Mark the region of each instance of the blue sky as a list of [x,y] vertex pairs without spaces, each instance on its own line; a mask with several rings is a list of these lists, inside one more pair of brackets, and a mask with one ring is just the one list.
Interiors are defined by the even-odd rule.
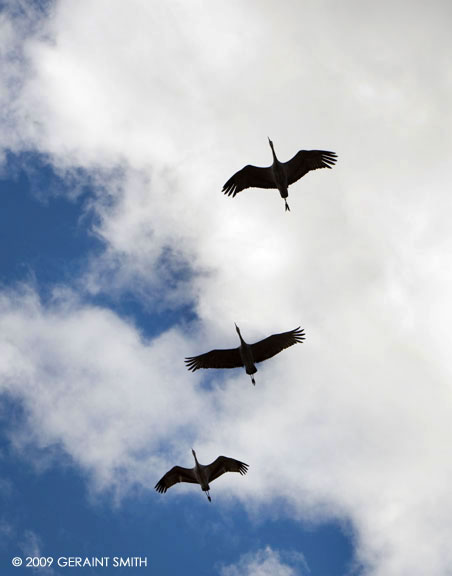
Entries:
[[[147,556],[148,568],[122,569],[122,573],[188,574],[307,576],[403,576],[450,574],[452,525],[450,448],[452,399],[449,332],[451,309],[450,167],[451,100],[449,4],[344,2],[252,1],[168,3],[112,0],[26,1],[2,2],[0,20],[0,446],[0,574],[18,574],[27,569],[12,567],[13,556]],[[339,155],[336,167],[308,174],[289,190],[290,214],[274,190],[248,190],[231,199],[220,193],[225,180],[246,164],[267,165],[271,162],[270,137],[282,162],[301,149],[331,149]],[[301,325],[307,340],[258,367],[255,388],[243,371],[188,373],[182,359],[214,348],[238,346],[234,321],[249,342]],[[177,485],[161,496],[152,487],[172,465],[192,466],[192,446],[203,464],[223,454],[249,463],[248,475],[226,474],[212,484],[210,505],[198,486]],[[114,567],[70,569],[73,573],[118,573]]]

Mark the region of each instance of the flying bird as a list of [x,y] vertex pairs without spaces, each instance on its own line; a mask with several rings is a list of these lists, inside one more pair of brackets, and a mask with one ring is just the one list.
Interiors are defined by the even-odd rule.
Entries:
[[337,157],[336,153],[328,151],[316,150],[300,150],[292,159],[287,162],[280,162],[277,158],[274,149],[273,142],[268,138],[273,156],[273,164],[268,167],[257,167],[252,165],[248,165],[233,175],[225,184],[222,190],[226,195],[234,197],[240,192],[247,188],[277,188],[285,202],[285,211],[291,211],[287,202],[288,192],[288,186],[296,182],[311,170],[315,170],[321,168],[330,168],[336,163]]
[[170,470],[159,480],[155,486],[155,490],[160,493],[164,493],[172,486],[177,483],[182,482],[200,484],[201,488],[206,494],[210,503],[211,500],[209,483],[211,482],[226,472],[238,472],[242,475],[246,474],[249,466],[241,461],[231,458],[223,456],[219,456],[215,461],[208,465],[203,465],[198,462],[195,451],[192,448],[192,452],[196,465],[192,468],[186,468],[179,466],[175,466]]
[[255,385],[254,375],[257,371],[255,364],[271,358],[283,350],[297,343],[301,342],[305,339],[304,330],[299,327],[293,330],[286,332],[272,335],[260,341],[253,344],[249,344],[245,342],[241,335],[239,327],[235,324],[236,330],[240,339],[240,347],[232,349],[217,349],[197,356],[185,358],[185,360],[188,370],[195,371],[201,368],[215,368],[219,369],[228,368],[245,367],[247,375],[250,375],[253,385]]

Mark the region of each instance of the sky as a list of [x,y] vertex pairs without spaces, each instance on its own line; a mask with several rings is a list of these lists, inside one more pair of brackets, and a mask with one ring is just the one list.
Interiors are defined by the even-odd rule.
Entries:
[[[192,574],[212,576],[445,576],[452,574],[452,395],[449,335],[452,288],[449,161],[452,151],[450,3],[445,2],[269,1],[40,0],[0,2],[0,574]],[[224,182],[247,163],[266,167],[273,161],[267,138],[272,138],[279,160],[287,161],[300,149],[333,150],[339,157],[334,169],[311,172],[289,189],[289,214],[277,191],[250,189],[231,199],[220,193]],[[301,325],[307,340],[258,366],[255,388],[243,370],[187,372],[183,357],[238,345],[235,321],[249,343]],[[205,465],[222,454],[248,463],[248,475],[226,474],[211,484],[211,504],[197,485],[180,484],[160,495],[153,488],[172,465],[193,466],[192,447]],[[83,568],[58,566],[58,559],[110,557],[110,565]],[[53,558],[51,567],[13,567],[13,558]],[[115,568],[113,557],[146,559],[146,566]]]

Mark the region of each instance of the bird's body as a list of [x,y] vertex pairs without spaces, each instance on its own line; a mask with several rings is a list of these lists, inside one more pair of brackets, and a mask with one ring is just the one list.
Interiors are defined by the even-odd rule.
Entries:
[[272,151],[274,161],[272,167],[271,167],[275,184],[275,186],[279,191],[281,196],[285,201],[286,210],[290,211],[286,199],[288,196],[288,182],[287,171],[286,171],[283,163],[278,160],[274,151],[273,144],[269,138],[269,140]]
[[236,329],[240,339],[240,345],[238,348],[222,350],[214,350],[198,356],[185,358],[185,361],[188,369],[192,371],[202,368],[228,368],[245,367],[246,373],[250,375],[253,384],[255,385],[254,375],[257,371],[255,364],[270,358],[289,347],[304,340],[304,330],[299,327],[291,331],[283,333],[275,334],[253,344],[249,344],[245,342],[241,335],[240,330],[236,324]]
[[310,171],[321,168],[331,168],[335,163],[337,159],[337,155],[333,152],[320,150],[301,150],[290,160],[284,163],[280,162],[276,156],[272,142],[269,138],[269,143],[272,151],[273,159],[273,164],[265,168],[248,165],[233,175],[225,184],[222,191],[229,196],[235,197],[237,193],[247,188],[253,187],[260,188],[277,188],[285,202],[285,207],[286,211],[290,211],[287,201],[288,193],[288,187]]
[[238,333],[241,343],[239,349],[240,357],[248,375],[250,375],[253,385],[255,385],[254,375],[257,371],[254,361],[251,346],[243,340],[239,329],[236,324],[236,329]]
[[197,459],[196,454],[194,450],[192,450],[193,455],[195,460],[195,467],[193,468],[194,474],[198,483],[200,484],[202,490],[206,492],[208,498],[210,502],[209,490],[210,490],[209,484],[209,480],[206,471],[206,467],[200,465]]
[[178,466],[174,467],[163,476],[156,485],[155,488],[159,493],[164,493],[173,485],[180,482],[197,483],[206,494],[209,501],[211,501],[209,483],[211,482],[226,472],[238,472],[242,475],[246,474],[249,465],[235,459],[223,456],[219,456],[215,461],[208,465],[203,465],[198,462],[195,451],[191,450],[195,460],[195,466],[191,469]]

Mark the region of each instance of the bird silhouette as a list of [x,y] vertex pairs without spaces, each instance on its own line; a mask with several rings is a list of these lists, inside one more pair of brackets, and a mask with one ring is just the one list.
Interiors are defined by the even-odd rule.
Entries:
[[224,185],[222,190],[226,195],[234,197],[243,190],[249,188],[277,188],[285,202],[285,211],[291,211],[287,202],[288,192],[288,187],[297,181],[310,171],[322,168],[330,168],[336,163],[337,157],[336,153],[328,151],[318,150],[300,150],[292,159],[287,162],[280,162],[277,158],[274,149],[273,142],[268,138],[273,156],[273,164],[268,167],[257,167],[252,165],[248,165],[233,175]]
[[200,485],[202,490],[206,493],[208,500],[211,501],[209,483],[211,482],[226,472],[238,472],[242,475],[246,474],[248,469],[248,465],[238,460],[220,455],[215,461],[208,465],[203,465],[199,463],[196,456],[196,452],[192,449],[192,453],[195,460],[195,466],[192,468],[186,468],[179,466],[175,466],[170,470],[159,480],[155,486],[155,490],[160,493],[165,493],[170,487],[179,482],[196,483]]
[[187,368],[193,372],[202,368],[206,369],[209,368],[224,369],[241,367],[245,367],[247,375],[250,375],[253,385],[255,385],[254,375],[257,371],[255,364],[271,358],[283,350],[297,343],[301,342],[305,339],[304,330],[299,327],[293,330],[282,333],[274,334],[260,341],[253,344],[246,343],[242,337],[239,327],[235,324],[236,330],[240,339],[240,346],[232,349],[216,349],[200,355],[186,358],[185,361]]

